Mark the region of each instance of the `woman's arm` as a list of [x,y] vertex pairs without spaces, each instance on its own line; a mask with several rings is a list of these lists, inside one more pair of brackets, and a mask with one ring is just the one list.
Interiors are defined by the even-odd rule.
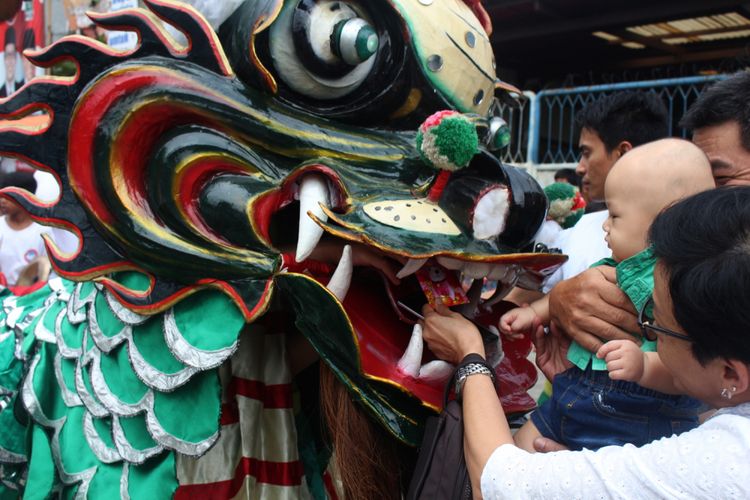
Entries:
[[482,473],[481,490],[484,499],[574,498],[642,499],[653,498],[677,499],[690,498],[750,498],[750,484],[747,480],[750,468],[747,458],[749,452],[750,424],[746,417],[735,415],[719,415],[697,428],[679,435],[661,439],[638,448],[632,445],[604,447],[598,450],[566,451],[532,454],[511,445],[503,445],[493,452]]
[[462,399],[464,426],[464,448],[467,467],[471,480],[473,491],[477,492],[481,491],[481,478],[484,468],[495,449],[504,444],[513,444],[513,438],[506,418],[496,393],[492,381],[489,377],[476,375],[468,378],[465,383],[462,392]]

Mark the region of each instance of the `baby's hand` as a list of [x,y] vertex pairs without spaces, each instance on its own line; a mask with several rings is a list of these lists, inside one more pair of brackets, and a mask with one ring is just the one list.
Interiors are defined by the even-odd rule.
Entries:
[[531,333],[534,326],[534,322],[537,318],[537,315],[533,308],[527,305],[523,305],[525,306],[512,309],[504,314],[501,318],[498,326],[500,331],[508,338],[512,340],[516,340],[521,338],[525,335]]
[[643,377],[645,362],[644,353],[634,341],[626,340],[614,340],[606,343],[600,348],[596,354],[597,357],[605,360],[609,376],[612,380],[623,380],[637,382]]

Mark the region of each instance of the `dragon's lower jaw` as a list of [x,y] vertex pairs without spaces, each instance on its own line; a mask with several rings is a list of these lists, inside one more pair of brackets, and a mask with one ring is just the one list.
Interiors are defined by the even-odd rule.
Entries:
[[[378,385],[384,384],[415,398],[428,408],[437,409],[441,408],[445,383],[454,371],[452,366],[436,359],[423,343],[420,330],[415,328],[416,318],[396,304],[405,302],[415,309],[420,309],[415,291],[421,294],[415,277],[404,277],[400,286],[392,286],[385,277],[369,268],[352,268],[350,250],[346,247],[338,267],[331,277],[318,274],[314,277],[336,295],[342,305],[352,330],[361,373],[365,378]],[[498,374],[503,380],[501,395],[508,411],[513,412],[530,410],[535,404],[526,393],[536,379],[536,369],[525,359],[530,350],[530,341],[525,340],[493,346],[500,355],[505,350],[506,357],[496,357]],[[496,324],[501,311],[497,310],[493,313],[483,311],[474,320],[491,328]],[[339,286],[348,284],[345,296],[338,294]],[[326,353],[320,352],[322,358],[329,359]]]

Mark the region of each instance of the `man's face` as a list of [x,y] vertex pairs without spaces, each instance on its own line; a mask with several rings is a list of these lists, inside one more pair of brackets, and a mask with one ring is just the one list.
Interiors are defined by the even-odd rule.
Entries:
[[16,49],[14,44],[10,43],[5,46],[4,53],[5,70],[6,76],[6,81],[12,81],[15,79],[16,59]]
[[717,186],[730,185],[750,185],[750,152],[742,145],[740,127],[738,121],[730,121],[719,125],[708,126],[696,129],[693,134],[693,142],[704,151],[710,161],[713,175]]
[[587,193],[589,200],[598,201],[604,199],[604,186],[605,180],[611,168],[619,157],[617,151],[608,152],[604,144],[596,132],[587,128],[583,128],[581,132],[579,141],[580,157],[579,163],[576,168],[576,172],[582,176],[582,184],[583,190]]
[[16,214],[20,209],[17,205],[7,199],[3,197],[0,197],[0,216],[5,215],[12,216]]

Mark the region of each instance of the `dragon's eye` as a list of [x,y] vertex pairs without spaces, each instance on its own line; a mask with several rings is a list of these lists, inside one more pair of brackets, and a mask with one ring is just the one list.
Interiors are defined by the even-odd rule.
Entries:
[[294,90],[307,96],[319,99],[335,99],[346,95],[354,90],[366,79],[373,67],[380,44],[378,34],[367,14],[357,3],[327,0],[302,0],[296,4],[288,4],[272,27],[270,50],[274,65],[281,79]]

